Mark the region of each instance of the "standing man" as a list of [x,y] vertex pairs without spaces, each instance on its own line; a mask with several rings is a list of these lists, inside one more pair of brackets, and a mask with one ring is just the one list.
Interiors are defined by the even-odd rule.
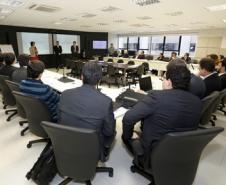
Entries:
[[56,41],[56,44],[53,48],[55,55],[56,66],[57,72],[61,66],[62,68],[62,60],[61,56],[62,52],[62,48],[60,44],[59,46],[59,41]]
[[111,43],[109,48],[108,49],[109,56],[113,56],[115,51],[115,49],[113,43]]
[[76,45],[76,41],[73,41],[73,45],[71,47],[71,52],[73,57],[77,57],[79,52],[79,48],[77,44]]

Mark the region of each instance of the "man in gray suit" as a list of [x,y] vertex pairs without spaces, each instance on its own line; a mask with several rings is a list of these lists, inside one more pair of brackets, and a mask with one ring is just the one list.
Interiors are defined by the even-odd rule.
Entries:
[[116,133],[115,128],[115,121],[114,117],[113,110],[112,100],[108,97],[103,94],[95,88],[101,78],[102,74],[101,67],[95,62],[87,62],[83,68],[82,75],[83,85],[77,88],[64,91],[61,96],[59,106],[59,123],[71,126],[82,128],[94,129],[99,131],[100,134],[101,152],[100,160],[104,161],[109,151],[109,147],[112,143],[114,139]]

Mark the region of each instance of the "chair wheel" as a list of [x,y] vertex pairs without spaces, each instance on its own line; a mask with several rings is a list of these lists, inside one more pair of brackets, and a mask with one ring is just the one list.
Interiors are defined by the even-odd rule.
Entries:
[[8,122],[12,119],[9,118],[8,117],[6,121]]
[[27,148],[31,148],[32,145],[29,143],[27,144]]
[[6,110],[5,114],[8,115],[8,112]]
[[136,172],[135,167],[136,166],[131,166],[130,169],[132,173],[135,173]]
[[19,125],[22,126],[24,126],[22,125],[24,124],[19,122]]
[[[24,133],[22,132],[19,134],[22,136],[24,136]],[[27,148],[31,148],[29,147],[27,146]]]

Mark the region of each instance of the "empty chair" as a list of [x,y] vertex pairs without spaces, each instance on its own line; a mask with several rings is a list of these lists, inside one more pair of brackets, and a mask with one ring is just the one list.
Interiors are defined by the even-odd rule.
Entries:
[[144,76],[149,70],[149,64],[147,62],[143,62],[142,64],[144,68],[143,67],[144,72]]
[[[4,108],[5,110],[7,107],[8,106],[16,106],[16,102],[15,98],[12,93],[6,82],[6,80],[9,80],[9,77],[7,76],[0,75],[0,85],[2,92]],[[12,114],[8,116],[7,121],[10,121],[13,116],[17,114],[17,109],[8,109],[10,110],[6,110],[5,113],[7,114],[11,112],[12,112]]]
[[145,59],[149,60],[153,60],[154,56],[153,58],[153,55],[147,55],[146,54]]
[[128,61],[128,65],[135,65],[135,62],[133,61]]
[[[18,114],[21,118],[26,119],[26,113],[24,109],[17,99],[16,98],[15,96],[16,101],[16,105],[18,113]],[[11,91],[12,93],[12,91],[16,91],[18,92],[20,91],[19,84],[15,82],[9,81],[11,80],[6,80],[6,82]],[[27,127],[21,131],[21,135],[22,137],[27,129],[28,131],[28,127]],[[27,120],[23,121],[19,121],[19,123],[21,126],[25,123],[29,123],[28,122]]]
[[127,82],[130,86],[130,84],[135,84],[136,86],[136,84],[142,76],[144,72],[144,67],[145,66],[141,65],[135,70],[132,71],[134,72],[127,73],[127,78],[126,76],[127,80]]
[[208,96],[202,99],[203,105],[202,111],[201,113],[200,124],[202,125],[206,125],[211,121],[212,123],[213,126],[215,126],[214,122],[212,122],[211,119],[212,113],[214,112],[216,104],[215,106],[215,103],[220,93],[217,91],[216,91],[212,93]]
[[112,63],[113,63],[113,59],[111,58],[110,58],[106,61]]
[[122,82],[122,78],[123,74],[121,74],[117,73],[117,71],[114,66],[110,65],[108,65],[107,68],[107,76],[106,81],[109,87],[109,89],[111,84],[115,84],[119,87],[120,85],[120,81],[119,83],[120,79]]
[[87,185],[91,185],[91,180],[94,176],[96,172],[108,172],[110,177],[114,176],[113,175],[113,169],[106,167],[97,167],[98,160],[100,155],[100,150],[98,132],[94,130],[72,127],[67,126],[48,122],[42,122],[42,125],[48,134],[51,140],[53,147],[57,168],[60,174],[67,177],[64,181],[59,184],[64,185],[68,183],[73,180],[80,182],[86,182]]
[[[203,129],[192,131],[172,133],[169,133],[162,138],[155,146],[148,156],[149,156],[149,160],[145,160],[144,164],[140,165],[137,157],[134,161],[134,165],[130,168],[132,172],[137,172],[151,180],[151,185],[192,185],[195,177],[201,154],[206,145],[217,135],[225,129],[218,127],[212,127],[214,128]],[[133,148],[136,156],[136,154],[141,156],[143,152],[140,147],[140,143],[135,140],[133,144]]]
[[51,120],[51,116],[49,111],[46,105],[43,103],[37,98],[33,96],[29,95],[19,92],[13,91],[13,93],[16,98],[23,107],[26,113],[30,131],[37,136],[41,137],[44,139],[40,139],[31,141],[27,144],[27,148],[29,148],[33,145],[31,144],[42,142],[46,142],[49,140],[46,133],[40,124],[41,124],[41,121],[49,121]]

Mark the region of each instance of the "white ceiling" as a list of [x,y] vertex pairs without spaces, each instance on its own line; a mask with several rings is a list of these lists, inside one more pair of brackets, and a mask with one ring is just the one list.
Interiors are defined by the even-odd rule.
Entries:
[[[140,33],[144,32],[147,33],[167,31],[195,30],[214,29],[226,29],[226,24],[222,21],[226,19],[226,10],[214,12],[207,11],[206,7],[215,5],[226,4],[226,0],[160,0],[160,3],[142,7],[137,5],[130,0],[17,0],[20,1],[25,1],[24,5],[16,8],[11,8],[12,13],[6,14],[5,18],[1,19],[3,14],[0,14],[0,25],[10,25],[34,27],[49,28],[69,30],[88,31],[107,32],[124,34],[125,33]],[[53,13],[42,12],[35,10],[30,10],[27,8],[33,4],[44,5],[58,7],[61,9]],[[120,10],[111,12],[103,12],[101,9],[111,6],[121,9]],[[82,17],[85,13],[97,15],[89,18]],[[136,17],[151,17],[151,19],[141,20]],[[66,18],[77,19],[72,21],[71,21],[61,19]],[[177,16],[172,16],[169,14],[182,14]],[[6,6],[0,6],[0,8],[9,8]],[[54,24],[56,22],[63,23],[59,25]],[[6,0],[0,0],[1,2]]]

